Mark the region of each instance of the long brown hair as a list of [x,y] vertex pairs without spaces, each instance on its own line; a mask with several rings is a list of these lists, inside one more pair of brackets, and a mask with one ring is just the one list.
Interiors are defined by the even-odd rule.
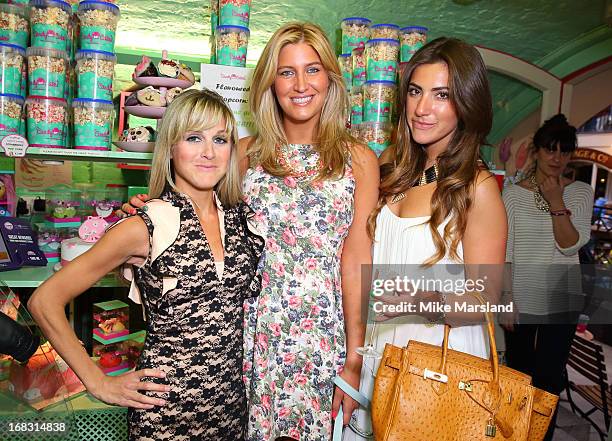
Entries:
[[[492,103],[485,64],[475,47],[458,39],[442,37],[432,41],[420,49],[412,58],[403,70],[400,80],[400,117],[397,142],[390,153],[390,162],[381,166],[381,184],[377,208],[368,221],[369,233],[373,236],[376,223],[376,217],[389,198],[401,192],[407,191],[417,180],[423,171],[427,158],[426,147],[415,142],[410,133],[406,108],[408,88],[414,70],[420,65],[442,63],[447,66],[449,74],[449,96],[458,118],[458,124],[446,150],[438,158],[439,175],[436,188],[431,199],[431,215],[429,224],[437,252],[423,263],[430,266],[442,259],[448,251],[453,259],[460,260],[457,251],[463,237],[467,222],[467,214],[471,205],[473,191],[479,170],[480,147],[486,144],[486,138],[492,126]],[[443,237],[437,229],[449,215],[450,219],[444,228]]]
[[248,152],[252,162],[260,164],[266,172],[276,176],[288,176],[292,170],[286,170],[277,162],[275,146],[287,144],[287,138],[282,125],[282,111],[273,92],[273,86],[277,73],[279,52],[287,44],[307,43],[316,51],[329,78],[328,90],[319,120],[314,147],[320,156],[322,166],[317,179],[335,178],[343,176],[347,157],[347,151],[355,141],[345,128],[347,118],[348,96],[333,49],[324,31],[318,26],[312,23],[300,23],[296,22],[284,25],[275,32],[265,47],[254,71],[249,100],[250,109],[258,132],[255,141]]

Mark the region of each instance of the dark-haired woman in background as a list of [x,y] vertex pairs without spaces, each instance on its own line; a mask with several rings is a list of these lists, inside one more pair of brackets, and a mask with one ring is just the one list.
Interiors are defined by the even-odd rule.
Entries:
[[[534,167],[526,179],[505,189],[503,195],[508,217],[509,229],[507,261],[513,263],[513,282],[512,287],[514,303],[519,312],[518,323],[505,323],[508,366],[533,376],[533,385],[558,395],[564,387],[564,370],[576,326],[576,318],[581,305],[573,305],[580,294],[579,259],[578,250],[589,241],[594,192],[588,184],[564,178],[563,173],[577,144],[575,127],[569,125],[565,117],[561,113],[548,120],[535,134],[532,147]],[[545,439],[551,441],[554,428],[554,419]]]

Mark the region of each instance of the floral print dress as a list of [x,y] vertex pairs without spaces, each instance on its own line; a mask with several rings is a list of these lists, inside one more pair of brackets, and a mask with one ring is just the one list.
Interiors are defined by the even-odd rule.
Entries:
[[[340,259],[343,243],[353,218],[355,182],[349,165],[342,179],[311,182],[311,178],[281,177],[271,176],[259,166],[246,172],[244,187],[246,201],[255,212],[253,219],[258,230],[266,239],[265,252],[259,267],[262,272],[262,292],[258,298],[247,301],[245,320],[245,378],[249,403],[248,441],[274,440],[282,436],[311,441],[330,440],[332,427],[331,410],[335,376],[341,372],[346,356],[344,322],[340,273]],[[299,171],[315,168],[319,157],[310,145],[288,145],[283,148],[292,170]]]

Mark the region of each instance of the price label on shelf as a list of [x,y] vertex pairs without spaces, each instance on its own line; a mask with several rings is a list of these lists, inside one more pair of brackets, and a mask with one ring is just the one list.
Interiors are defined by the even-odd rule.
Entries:
[[26,153],[27,149],[29,145],[27,139],[19,135],[8,135],[1,139],[0,146],[4,149],[6,156],[11,157],[24,157]]

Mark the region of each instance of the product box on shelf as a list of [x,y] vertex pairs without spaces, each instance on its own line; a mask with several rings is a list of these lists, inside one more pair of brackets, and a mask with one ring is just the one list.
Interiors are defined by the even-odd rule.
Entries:
[[399,57],[399,42],[394,39],[374,39],[368,41],[365,46],[366,60],[366,76],[368,81],[373,80],[377,80],[396,81],[397,72]]
[[145,331],[140,331],[109,340],[105,340],[94,334],[93,338],[94,340],[92,352],[94,359],[100,368],[108,375],[118,375],[127,371],[135,367],[142,351],[144,345]]
[[370,36],[370,28],[371,20],[363,17],[349,17],[342,20],[341,24],[342,34],[342,53],[351,53],[352,50],[356,48],[363,47]]
[[218,19],[220,25],[230,25],[248,27],[249,25],[250,16],[251,0],[219,0],[219,14]]
[[35,234],[28,220],[10,217],[6,217],[0,220],[0,271],[13,270],[23,266],[45,266],[47,261],[44,255],[38,247]]
[[91,99],[87,98],[75,98],[72,103],[74,124],[74,146],[76,149],[93,150],[110,150],[111,146],[113,114],[114,107],[112,101]]
[[95,361],[105,374],[110,375],[117,375],[126,372],[130,369],[130,365],[126,348],[125,341],[120,341],[115,343],[99,342],[100,338],[96,335],[94,335],[94,341],[92,353]]
[[119,300],[113,300],[94,304],[93,321],[95,327],[93,331],[94,335],[106,342],[110,342],[110,340],[125,336],[129,334],[129,306],[125,303]]
[[70,65],[67,51],[49,48],[29,47],[26,52],[28,67],[29,94],[34,96],[51,97],[65,99],[65,95],[68,77],[67,75]]
[[400,29],[400,40],[401,44],[400,53],[400,61],[403,63],[409,61],[416,51],[426,44],[428,28],[420,26],[410,26]]
[[69,121],[69,114],[66,100],[62,98],[58,98],[37,96],[30,96],[26,101],[27,132],[29,145],[33,147],[42,147],[65,148],[67,144],[67,132]]
[[60,261],[60,248],[62,240],[68,237],[70,229],[50,227],[42,224],[40,224],[37,233],[37,243],[39,248],[44,254],[49,263],[56,263]]
[[371,80],[366,82],[363,88],[363,121],[391,122],[396,96],[396,84],[392,81],[379,81]]
[[114,214],[115,210],[119,209],[123,202],[127,200],[127,194],[126,189],[120,186],[101,188],[93,187],[83,188],[82,198],[83,200],[83,213],[87,216],[97,216],[102,218],[109,223],[113,223],[119,219]]
[[64,227],[79,227],[81,223],[81,218],[79,214],[81,203],[81,193],[78,189],[74,189],[69,187],[58,186],[46,190],[46,206],[47,214],[45,218],[45,222],[47,226],[59,228]]
[[76,95],[80,98],[86,98],[100,100],[113,100],[113,95],[112,85],[113,81],[114,68],[116,61],[116,57],[113,53],[107,52],[88,50],[81,50],[76,53],[76,70],[78,87]]
[[128,362],[130,368],[134,368],[136,365],[144,347],[145,340],[146,336],[146,331],[142,330],[128,335],[124,343],[126,347]]
[[22,122],[24,100],[20,95],[8,94],[0,94],[0,139],[8,135],[14,135],[19,134]]

